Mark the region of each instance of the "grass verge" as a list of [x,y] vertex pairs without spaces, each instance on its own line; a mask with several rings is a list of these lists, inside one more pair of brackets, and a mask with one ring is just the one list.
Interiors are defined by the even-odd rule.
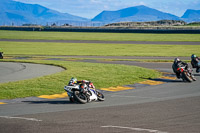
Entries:
[[49,32],[29,31],[12,31],[0,30],[0,39],[32,39],[51,40],[94,40],[113,41],[200,41],[200,35],[198,34],[155,34],[135,33],[106,33],[80,32]]
[[0,42],[0,48],[4,51],[5,57],[6,55],[7,54],[12,55],[16,54],[25,55],[73,55],[104,56],[169,56],[190,56],[194,53],[195,54],[200,55],[200,45],[160,45],[132,44],[98,44],[76,43],[54,43],[36,42],[38,43],[32,42],[10,42],[4,41],[6,42]]
[[[80,80],[85,79],[93,81],[96,88],[102,88],[121,85],[132,84],[151,78],[155,78],[161,75],[160,74],[160,73],[156,71],[148,69],[138,67],[134,66],[119,65],[107,64],[85,63],[78,62],[62,61],[52,61],[44,60],[40,61],[36,60],[24,60],[23,62],[29,62],[45,64],[50,64],[54,65],[61,66],[67,69],[66,71],[63,71],[59,73],[54,74],[28,80],[19,81],[15,82],[3,83],[0,84],[0,99],[10,99],[28,97],[33,96],[46,95],[64,92],[63,88],[67,83],[71,77],[75,77],[79,79]],[[7,60],[10,61],[18,61],[20,60]],[[20,62],[22,62],[23,61],[21,59]]]

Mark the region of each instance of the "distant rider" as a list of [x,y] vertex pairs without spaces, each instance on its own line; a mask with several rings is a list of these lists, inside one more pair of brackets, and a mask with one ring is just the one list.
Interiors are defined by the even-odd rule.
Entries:
[[198,57],[194,54],[192,54],[191,59],[191,64],[193,68],[196,68],[196,72],[199,73],[200,71],[200,58]]
[[[181,77],[180,78],[180,73],[177,69],[181,67],[185,66],[186,71],[189,67],[188,64],[182,61],[178,58],[176,58],[175,57],[174,62],[172,66],[173,70],[176,75],[176,76],[179,80]],[[194,74],[190,73],[191,74],[194,81],[196,81],[196,80],[193,75]]]

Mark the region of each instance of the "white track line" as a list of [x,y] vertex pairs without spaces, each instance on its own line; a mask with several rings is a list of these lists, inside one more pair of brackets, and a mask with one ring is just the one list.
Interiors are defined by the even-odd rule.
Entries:
[[39,120],[34,118],[30,118],[20,117],[16,117],[4,116],[0,116],[0,118],[11,119],[18,119],[30,121],[37,121],[38,122],[43,120]]
[[168,133],[166,132],[155,130],[150,129],[136,128],[129,127],[115,126],[109,125],[107,126],[102,126],[100,127],[107,128],[114,128],[123,129],[127,129],[137,131],[142,131],[140,132],[144,131],[152,133]]

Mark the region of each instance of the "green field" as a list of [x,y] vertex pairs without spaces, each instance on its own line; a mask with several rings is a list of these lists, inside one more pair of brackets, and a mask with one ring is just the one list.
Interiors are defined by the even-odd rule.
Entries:
[[[28,42],[22,42],[0,41],[0,48],[3,50],[5,58],[1,61],[10,61],[27,62],[25,61],[36,63],[51,64],[61,66],[68,70],[55,74],[33,79],[15,82],[5,83],[0,83],[0,99],[10,99],[23,97],[36,96],[47,94],[64,93],[63,87],[71,77],[76,77],[81,80],[85,79],[93,81],[97,88],[114,87],[114,86],[132,84],[151,78],[155,78],[161,75],[159,72],[147,69],[131,66],[119,65],[103,64],[87,63],[64,61],[55,60],[53,61],[43,60],[38,58],[34,60],[11,60],[8,58],[18,56],[26,56],[30,57],[36,55],[80,55],[113,56],[189,56],[193,53],[200,55],[200,45],[164,45],[130,44],[98,44],[76,43],[62,43]],[[200,41],[200,38],[199,34],[140,34],[122,33],[124,34],[116,33],[90,33],[56,32],[35,32],[13,31],[0,31],[0,39],[39,39],[50,40],[48,39],[57,40],[96,40],[119,41]]]
[[96,33],[88,32],[90,33],[78,32],[51,32],[25,31],[8,31],[0,30],[0,39],[32,39],[51,40],[97,40],[116,41],[200,41],[200,34],[150,34],[122,33]]
[[8,55],[40,55],[78,55],[99,56],[189,56],[193,53],[200,55],[200,45],[166,45],[134,44],[89,44],[83,43],[85,44],[79,43],[50,43],[36,42],[38,43],[32,42],[0,42],[0,48],[4,49],[5,56]]

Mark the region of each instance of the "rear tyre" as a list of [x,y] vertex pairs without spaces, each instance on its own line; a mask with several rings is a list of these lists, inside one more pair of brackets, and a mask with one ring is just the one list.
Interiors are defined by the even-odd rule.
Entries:
[[87,96],[79,91],[74,91],[74,96],[75,100],[79,102],[80,103],[84,104],[87,103]]

